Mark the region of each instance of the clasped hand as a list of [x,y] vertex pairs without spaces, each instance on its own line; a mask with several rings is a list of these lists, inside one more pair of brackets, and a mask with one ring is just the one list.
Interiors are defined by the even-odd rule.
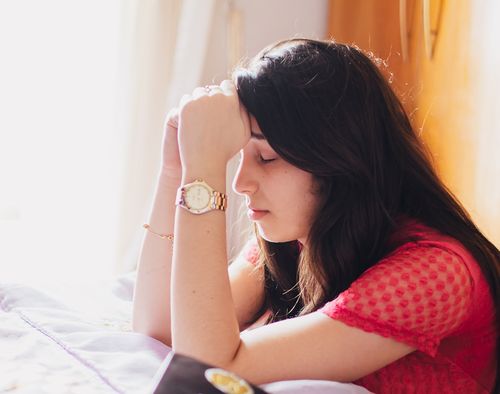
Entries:
[[248,113],[239,100],[235,86],[231,81],[225,80],[219,85],[212,85],[208,87],[198,87],[191,93],[183,96],[178,107],[171,110],[167,116],[164,135],[162,160],[163,170],[171,176],[180,177],[182,171],[197,171],[212,172],[224,170],[228,161],[246,145],[250,138],[250,122]]

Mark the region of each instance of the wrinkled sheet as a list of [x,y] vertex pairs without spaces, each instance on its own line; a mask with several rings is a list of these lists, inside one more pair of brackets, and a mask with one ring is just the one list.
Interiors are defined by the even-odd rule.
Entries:
[[[96,281],[92,283],[47,283],[43,285],[28,285],[0,282],[0,393],[32,394],[111,393],[149,393],[157,380],[163,360],[171,349],[157,340],[131,331],[132,300],[135,272],[107,281]],[[260,387],[271,393],[310,394],[343,393],[369,393],[357,385],[325,381],[297,380],[265,384]]]

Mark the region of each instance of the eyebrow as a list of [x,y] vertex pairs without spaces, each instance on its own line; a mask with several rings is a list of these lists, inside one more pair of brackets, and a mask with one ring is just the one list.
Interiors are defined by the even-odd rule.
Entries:
[[257,133],[256,132],[252,130],[251,133],[251,138],[253,138],[259,140],[266,140],[266,138],[263,134]]

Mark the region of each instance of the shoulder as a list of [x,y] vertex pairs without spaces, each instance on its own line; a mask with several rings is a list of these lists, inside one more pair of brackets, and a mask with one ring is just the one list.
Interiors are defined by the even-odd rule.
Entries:
[[413,242],[403,245],[360,276],[349,288],[323,307],[322,311],[331,317],[367,330],[404,341],[430,354],[434,354],[441,339],[451,333],[464,322],[470,310],[473,287],[473,280],[466,263],[459,254],[443,245]]
[[[456,298],[469,297],[473,283],[467,264],[461,256],[443,246],[412,243],[403,246],[366,271],[343,294],[349,298],[356,294],[371,297],[375,295],[381,296],[384,301],[395,298],[405,305],[404,300],[418,302],[423,297],[434,297],[438,295],[441,301],[447,301],[452,295]],[[407,299],[411,293],[412,297]]]
[[454,255],[467,269],[474,284],[482,281],[482,273],[479,265],[473,256],[464,246],[460,241],[424,224],[420,221],[416,219],[403,216],[400,222],[401,225],[395,233],[390,238],[391,241],[397,241],[403,239],[412,239],[414,240],[399,245],[390,255],[409,249],[413,249],[417,254],[422,250],[426,249],[439,257],[440,255],[447,256],[445,260],[449,260]]

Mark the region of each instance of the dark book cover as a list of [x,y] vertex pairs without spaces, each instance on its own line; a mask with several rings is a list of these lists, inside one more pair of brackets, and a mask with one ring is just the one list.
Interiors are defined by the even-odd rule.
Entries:
[[267,392],[245,380],[233,373],[217,367],[199,361],[191,357],[175,353],[171,351],[165,360],[158,372],[156,380],[159,380],[157,384],[155,382],[154,394],[218,394],[222,393],[229,394],[268,394]]

